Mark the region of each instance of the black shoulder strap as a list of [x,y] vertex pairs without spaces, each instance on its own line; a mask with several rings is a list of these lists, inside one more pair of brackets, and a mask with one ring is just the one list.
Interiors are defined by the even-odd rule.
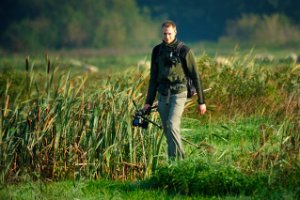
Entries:
[[184,45],[184,43],[180,41],[177,46],[176,48],[176,52],[180,54],[180,51],[181,49]]
[[[176,47],[175,51],[176,55],[181,61],[185,59],[185,57],[189,50],[189,47],[186,46],[184,42],[180,41],[179,41]],[[161,44],[157,45],[155,49],[154,50],[154,54],[156,58],[156,60],[161,53],[163,44],[162,42]]]
[[184,59],[189,50],[189,48],[181,41],[180,41],[177,46],[176,49],[177,56],[178,56],[182,59]]
[[190,49],[182,42],[180,41],[177,46],[176,48],[176,52],[177,56],[180,60],[182,67],[187,78],[188,80],[189,78],[188,69],[187,69],[185,57],[186,57],[186,55]]
[[190,49],[182,42],[179,42],[176,49],[177,55],[180,58],[183,70],[186,76],[187,82],[187,97],[190,98],[194,95],[196,94],[196,89],[194,85],[193,81],[190,77],[188,71],[185,58],[186,56],[186,55]]

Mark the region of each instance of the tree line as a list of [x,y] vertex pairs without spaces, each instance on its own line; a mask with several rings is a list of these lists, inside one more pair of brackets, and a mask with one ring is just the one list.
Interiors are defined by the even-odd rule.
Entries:
[[[178,37],[189,42],[208,40],[213,41],[234,41],[235,37],[238,41],[249,40],[264,41],[272,36],[274,42],[278,41],[276,32],[280,31],[280,41],[286,42],[285,37],[293,37],[292,42],[298,41],[300,37],[300,15],[298,11],[300,1],[296,0],[226,0],[191,0],[187,1],[177,0],[167,0],[163,1],[157,0],[71,0],[67,1],[55,0],[17,0],[13,1],[3,0],[0,7],[0,14],[1,18],[0,25],[0,50],[15,51],[35,50],[48,48],[49,49],[102,48],[139,48],[150,47],[159,41],[159,31],[160,23],[165,19],[172,19],[178,24]],[[268,24],[272,26],[267,34],[263,29]]]
[[259,17],[277,15],[286,16],[292,24],[300,25],[300,12],[298,11],[300,6],[300,1],[296,0],[191,0],[187,1],[179,0],[137,0],[139,6],[149,8],[152,18],[161,17],[161,16],[173,19],[177,24],[179,29],[182,30],[179,34],[183,39],[191,41],[207,40],[216,41],[227,32],[227,25],[231,26],[233,21],[239,20],[241,18],[245,15],[256,15]]
[[56,49],[67,48],[65,49],[80,48],[109,48],[144,47],[154,43],[158,36],[158,32],[151,29],[157,24],[144,13],[139,8],[134,0],[71,0],[67,1],[55,0],[17,0],[14,2],[5,0],[2,4],[0,12],[2,16],[0,39],[2,49],[13,51],[18,51],[31,50],[43,48]]

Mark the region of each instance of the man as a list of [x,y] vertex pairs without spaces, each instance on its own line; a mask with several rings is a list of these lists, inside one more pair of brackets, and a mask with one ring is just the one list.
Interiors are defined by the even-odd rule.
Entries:
[[167,139],[168,149],[168,158],[184,158],[184,151],[181,139],[180,130],[181,117],[184,110],[184,106],[187,99],[187,89],[186,85],[187,81],[187,74],[195,85],[198,98],[198,112],[202,115],[206,112],[206,108],[202,83],[198,73],[195,59],[192,51],[184,44],[177,53],[179,42],[176,37],[176,24],[171,21],[167,21],[162,24],[162,29],[163,39],[162,43],[154,47],[152,51],[150,76],[148,92],[145,104],[143,109],[148,111],[154,101],[158,90],[158,109],[161,119],[164,133]]

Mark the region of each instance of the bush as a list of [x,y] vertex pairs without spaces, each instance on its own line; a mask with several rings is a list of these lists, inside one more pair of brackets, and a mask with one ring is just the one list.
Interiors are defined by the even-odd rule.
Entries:
[[246,15],[244,15],[236,21],[229,21],[227,25],[226,31],[226,35],[219,40],[224,41],[230,41],[242,43],[248,43],[267,44],[288,45],[298,43],[299,45],[300,39],[300,29],[295,25],[290,22],[288,18],[284,15],[274,14],[270,16]]
[[216,195],[226,195],[230,194],[234,195],[243,194],[247,195],[252,194],[257,190],[265,183],[267,182],[267,176],[262,174],[256,173],[248,175],[231,166],[226,166],[218,164],[209,164],[205,161],[198,159],[196,160],[189,160],[181,161],[173,165],[162,166],[158,168],[151,180],[154,185],[159,188],[165,189],[171,192],[186,194]]

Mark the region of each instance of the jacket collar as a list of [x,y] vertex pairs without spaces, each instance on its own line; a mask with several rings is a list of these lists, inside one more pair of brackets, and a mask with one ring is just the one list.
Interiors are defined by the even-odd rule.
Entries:
[[168,44],[164,41],[162,42],[164,46],[171,47],[173,48],[177,46],[178,42],[177,38],[175,38],[172,42]]

